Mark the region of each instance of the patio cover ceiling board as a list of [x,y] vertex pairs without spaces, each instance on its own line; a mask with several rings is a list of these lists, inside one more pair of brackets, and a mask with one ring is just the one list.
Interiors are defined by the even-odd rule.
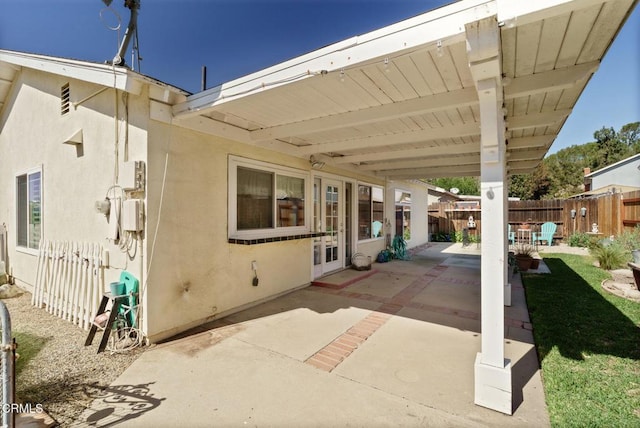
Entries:
[[[328,48],[246,78],[255,86],[260,77],[273,74],[281,77],[288,67],[300,71],[306,66],[308,76],[238,95],[237,90],[244,84],[241,78],[227,90],[223,87],[197,94],[173,109],[176,121],[195,116],[238,127],[244,142],[283,151],[300,157],[321,156],[330,163],[393,179],[479,174],[480,122],[477,90],[470,72],[463,21],[471,22],[486,17],[482,13],[496,14],[503,23],[500,29],[507,145],[507,167],[510,174],[532,170],[542,160],[624,21],[638,0],[546,0],[533,3],[501,0],[483,2],[465,0]],[[399,43],[405,35],[409,45]],[[444,25],[452,22],[458,27],[451,28]]]

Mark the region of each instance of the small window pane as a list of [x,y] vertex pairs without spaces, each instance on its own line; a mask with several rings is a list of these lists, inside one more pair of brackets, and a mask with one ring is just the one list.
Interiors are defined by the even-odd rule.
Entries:
[[17,246],[27,247],[28,239],[28,196],[27,175],[18,176],[16,181],[17,193]]
[[395,192],[396,218],[396,235],[402,236],[406,240],[410,240],[411,236],[411,193],[397,190]]
[[278,216],[278,227],[304,226],[304,179],[300,178],[278,175],[276,180]]
[[41,172],[40,171],[16,177],[16,198],[17,242],[17,246],[37,249],[42,235],[42,219],[41,200],[42,196],[41,179]]
[[360,240],[383,237],[384,235],[383,225],[384,221],[384,189],[379,187],[360,185],[358,187],[358,237]]
[[41,236],[42,221],[41,202],[41,172],[35,172],[37,173],[30,174],[28,179],[29,183],[29,242],[28,244],[29,248],[38,249]]
[[274,227],[273,214],[273,183],[274,177],[272,173],[241,167],[237,167],[237,226],[238,230],[245,230],[269,228]]
[[358,238],[362,240],[371,238],[372,209],[371,204],[372,199],[371,190],[372,190],[370,186],[358,185]]

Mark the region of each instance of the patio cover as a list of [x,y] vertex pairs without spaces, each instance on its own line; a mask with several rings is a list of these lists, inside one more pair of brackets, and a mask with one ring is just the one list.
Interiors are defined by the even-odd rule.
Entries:
[[167,104],[151,103],[152,118],[219,136],[305,158],[312,156],[329,164],[392,180],[453,176],[480,176],[483,226],[482,263],[482,347],[475,364],[475,403],[509,414],[512,410],[511,362],[504,360],[504,304],[510,304],[510,288],[506,281],[506,176],[533,171],[544,157],[580,95],[638,0],[490,0],[464,0],[358,37],[354,37],[250,75],[188,97],[186,101],[168,108]]
[[531,2],[500,0],[464,0],[364,35],[354,37],[258,72],[193,95],[173,108],[174,122],[206,132],[303,157],[322,156],[324,161],[390,178],[419,178],[480,175],[480,111],[475,78],[470,67],[468,24],[490,17],[499,29],[499,71],[506,127],[508,174],[531,172],[545,155],[615,36],[635,4],[636,0],[548,0]]

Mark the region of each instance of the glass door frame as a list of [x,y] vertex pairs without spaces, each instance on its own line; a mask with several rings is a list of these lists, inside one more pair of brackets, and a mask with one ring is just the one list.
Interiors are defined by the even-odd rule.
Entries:
[[337,260],[326,262],[327,236],[320,237],[313,239],[312,263],[313,279],[317,278],[330,272],[336,271],[350,265],[351,261],[346,259],[348,246],[352,247],[351,252],[355,252],[355,241],[352,236],[354,228],[352,224],[346,224],[347,220],[353,222],[354,212],[347,213],[347,209],[353,210],[353,201],[347,201],[347,186],[352,185],[349,197],[353,198],[353,181],[339,177],[321,174],[314,174],[312,181],[313,209],[312,213],[313,219],[313,227],[315,232],[326,232],[327,196],[326,189],[328,185],[337,187],[338,191],[337,221],[338,225],[337,234]]

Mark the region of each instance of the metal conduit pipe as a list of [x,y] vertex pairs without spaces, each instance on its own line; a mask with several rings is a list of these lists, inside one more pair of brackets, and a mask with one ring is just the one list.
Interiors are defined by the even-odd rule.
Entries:
[[113,65],[121,66],[125,66],[125,60],[124,58],[125,52],[136,29],[137,23],[138,10],[140,6],[140,0],[125,0],[125,6],[131,10],[130,19],[124,37],[117,54],[112,61]]

